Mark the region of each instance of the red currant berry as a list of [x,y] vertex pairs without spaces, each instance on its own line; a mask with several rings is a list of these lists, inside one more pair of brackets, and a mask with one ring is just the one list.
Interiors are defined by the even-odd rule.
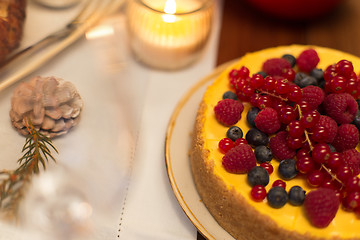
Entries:
[[248,78],[250,73],[249,69],[247,67],[243,66],[238,70],[238,73],[241,79],[242,78]]
[[328,139],[329,135],[329,133],[328,129],[323,126],[319,125],[317,125],[311,129],[311,133],[310,137],[312,141],[317,142],[324,142]]
[[280,186],[281,187],[285,189],[286,189],[286,182],[280,179],[276,180],[275,180],[272,185],[272,187]]
[[318,170],[315,170],[311,172],[307,175],[307,180],[310,185],[314,187],[318,187],[321,186],[324,180],[324,175],[322,171]]
[[280,109],[286,106],[286,103],[284,101],[277,97],[271,97],[272,106],[270,106],[278,112],[280,111]]
[[301,157],[303,158],[299,158],[296,163],[296,167],[299,172],[303,174],[307,174],[315,170],[315,165],[311,157]]
[[331,151],[329,145],[325,143],[319,143],[315,145],[312,151],[312,159],[316,162],[320,164],[326,163],[329,160]]
[[296,158],[299,159],[303,157],[311,157],[310,152],[308,149],[303,148],[299,149],[296,153]]
[[346,86],[346,92],[353,96],[357,96],[356,95],[358,91],[358,83],[356,79],[351,79],[353,78],[349,79],[348,80]]
[[303,114],[302,118],[300,120],[304,127],[306,128],[310,128],[314,127],[317,122],[318,122],[320,118],[320,114],[315,109],[314,111],[310,111]]
[[259,202],[265,199],[265,198],[267,194],[265,187],[261,185],[255,185],[251,190],[251,196],[253,200]]
[[269,91],[271,91],[275,89],[275,85],[276,81],[273,77],[269,76],[266,76],[264,79],[264,87],[263,85],[264,90]]
[[257,101],[257,107],[261,109],[263,109],[267,107],[271,107],[272,105],[271,98],[267,95],[260,95]]
[[293,138],[298,138],[304,135],[304,133],[305,129],[300,121],[297,120],[295,121],[290,122],[286,129],[287,129],[288,132],[290,136],[295,137]]
[[249,99],[251,105],[256,107],[258,105],[258,101],[260,97],[260,94],[259,93],[255,93],[250,97],[250,101]]
[[304,113],[308,112],[312,110],[310,105],[304,100],[300,100],[297,105],[299,106],[302,113]]
[[353,210],[360,207],[360,192],[350,192],[345,198],[343,202],[343,204],[346,210],[354,211]]
[[237,138],[234,143],[235,147],[236,146],[243,144],[248,144],[247,140],[244,138]]
[[334,93],[341,93],[345,92],[347,83],[345,78],[342,76],[337,75],[332,79],[331,79],[329,83],[330,91]]
[[290,87],[290,90],[288,94],[287,93],[288,100],[292,101],[293,102],[299,102],[301,100],[302,96],[302,91],[300,87],[294,84],[293,83]]
[[292,68],[288,68],[284,70],[281,76],[288,80],[290,82],[294,81],[296,73],[294,69]]
[[234,142],[229,138],[224,138],[220,140],[218,144],[218,149],[219,147],[220,152],[225,153],[227,152],[234,147]]
[[328,160],[326,165],[333,171],[336,171],[341,165],[343,160],[342,159],[340,153],[336,152],[331,152],[330,154],[330,158]]
[[335,68],[336,72],[345,77],[350,77],[352,74],[354,70],[353,66],[351,62],[347,60],[340,60],[335,66]]
[[242,90],[242,91],[245,97],[246,96],[249,100],[251,96],[255,93],[255,89],[252,87],[248,85],[246,86],[244,86]]
[[284,124],[288,124],[296,119],[297,115],[293,107],[289,106],[284,106],[286,107],[281,108],[278,115],[280,122]]
[[359,177],[355,176],[351,177],[347,180],[347,181],[345,185],[346,189],[347,192],[351,192],[355,191],[360,192],[360,181]]
[[270,163],[266,162],[264,162],[259,165],[264,168],[266,171],[267,169],[268,174],[270,175],[272,174],[274,169],[273,168],[273,167]]
[[262,87],[264,84],[264,79],[262,75],[258,74],[254,74],[251,78],[249,83],[251,87],[255,88],[253,89],[258,89]]
[[335,64],[331,65],[330,65],[325,69],[324,74],[324,78],[326,82],[330,81],[333,77],[337,75],[336,70]]
[[348,179],[352,177],[352,173],[351,169],[347,166],[345,165],[343,165],[339,167],[336,172],[336,176],[340,181],[344,183],[347,182]]
[[276,93],[281,95],[282,94],[286,94],[290,92],[290,87],[289,82],[285,79],[278,79],[275,84],[275,89]]
[[293,138],[292,136],[288,135],[287,138],[287,146],[290,148],[295,150],[301,148],[303,145],[305,141],[305,137]]

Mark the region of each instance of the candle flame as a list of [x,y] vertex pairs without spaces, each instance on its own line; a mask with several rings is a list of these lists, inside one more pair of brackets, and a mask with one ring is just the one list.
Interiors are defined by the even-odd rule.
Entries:
[[162,16],[162,17],[164,21],[170,23],[175,22],[176,18],[176,16],[172,15],[176,13],[176,1],[174,0],[167,0],[164,7],[164,12],[167,13]]

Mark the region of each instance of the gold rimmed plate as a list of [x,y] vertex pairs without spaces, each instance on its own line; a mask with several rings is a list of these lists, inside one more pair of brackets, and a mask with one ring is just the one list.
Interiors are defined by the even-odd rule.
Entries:
[[215,220],[202,202],[197,190],[192,176],[189,157],[189,153],[192,139],[191,136],[195,121],[197,110],[204,93],[209,85],[229,66],[235,62],[225,63],[217,68],[211,73],[202,79],[196,84],[185,94],[176,107],[173,113],[168,126],[166,138],[165,153],[167,171],[171,186],[176,197],[180,205],[187,216],[201,234],[210,240],[220,239],[229,240],[234,240],[234,238],[221,227]]

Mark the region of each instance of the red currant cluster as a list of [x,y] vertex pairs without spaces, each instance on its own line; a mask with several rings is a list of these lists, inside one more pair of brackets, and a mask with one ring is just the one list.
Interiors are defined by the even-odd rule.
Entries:
[[[289,151],[293,151],[296,158],[296,167],[298,171],[306,177],[308,183],[314,187],[322,187],[334,189],[345,209],[354,211],[360,214],[360,180],[358,176],[359,171],[352,168],[349,164],[345,164],[344,156],[342,152],[337,152],[330,148],[329,143],[333,141],[337,128],[336,122],[326,115],[321,115],[317,109],[318,105],[314,106],[303,99],[303,92],[301,88],[293,82],[295,75],[295,71],[291,68],[285,70],[281,76],[267,76],[257,73],[250,76],[250,70],[244,66],[239,69],[232,70],[229,74],[230,86],[235,92],[239,100],[249,102],[254,106],[260,109],[271,108],[275,109],[278,114],[278,119],[285,128],[287,133],[286,144]],[[349,93],[356,99],[360,98],[360,79],[355,73],[351,62],[346,60],[342,60],[337,63],[328,67],[324,72],[325,83],[324,88],[325,94],[340,93]],[[266,191],[264,186],[258,185],[253,187],[251,194],[255,201],[262,201],[266,196]],[[224,153],[238,143],[234,143],[230,140],[225,143],[225,140],[221,140],[219,147]],[[274,186],[280,186],[285,188],[286,184],[282,179],[274,182]],[[264,168],[269,171],[269,175],[273,170],[271,164],[267,163],[262,163]],[[329,120],[335,122],[335,130],[328,125]],[[324,100],[320,99],[319,105]]]
[[356,99],[360,99],[360,80],[354,71],[353,65],[350,61],[346,60],[341,60],[335,64],[328,66],[324,72],[325,85],[324,89],[326,93],[343,93],[345,92],[350,94]]

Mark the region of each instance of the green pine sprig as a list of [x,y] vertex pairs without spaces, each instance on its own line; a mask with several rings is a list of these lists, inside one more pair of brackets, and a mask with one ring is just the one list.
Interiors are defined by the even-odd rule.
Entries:
[[25,143],[22,149],[23,155],[17,162],[21,165],[15,170],[6,170],[0,171],[0,210],[6,218],[16,218],[19,204],[24,195],[24,193],[34,174],[39,174],[41,165],[45,171],[50,158],[50,160],[56,161],[51,152],[52,150],[58,153],[50,138],[36,130],[30,121],[27,121],[26,127],[29,133],[26,138]]

